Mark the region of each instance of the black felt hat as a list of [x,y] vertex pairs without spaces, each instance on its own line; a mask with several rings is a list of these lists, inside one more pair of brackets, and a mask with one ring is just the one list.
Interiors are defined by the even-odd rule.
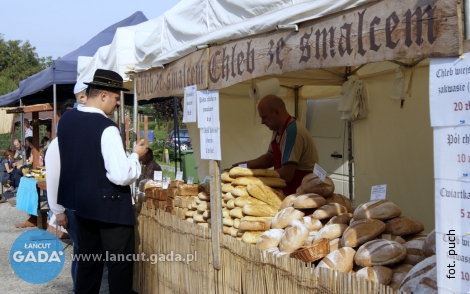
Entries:
[[107,88],[125,91],[129,91],[129,89],[125,88],[123,88],[123,78],[117,73],[111,70],[97,69],[94,74],[93,81],[89,83],[84,83],[84,84],[97,87],[100,88]]

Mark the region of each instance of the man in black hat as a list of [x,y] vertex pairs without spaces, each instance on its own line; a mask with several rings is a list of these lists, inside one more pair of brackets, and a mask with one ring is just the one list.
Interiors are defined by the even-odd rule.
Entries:
[[[60,156],[60,172],[57,203],[76,212],[79,259],[76,281],[76,293],[99,293],[105,259],[108,267],[108,280],[110,293],[133,293],[132,286],[134,243],[134,227],[136,223],[130,186],[140,175],[139,157],[146,153],[148,147],[143,144],[143,140],[134,147],[130,156],[126,157],[117,125],[106,116],[112,114],[119,103],[120,91],[129,91],[123,87],[123,78],[113,71],[99,69],[95,72],[92,83],[88,83],[88,99],[85,106],[67,111],[61,118],[57,136]],[[101,255],[101,260],[97,260],[97,255]]]

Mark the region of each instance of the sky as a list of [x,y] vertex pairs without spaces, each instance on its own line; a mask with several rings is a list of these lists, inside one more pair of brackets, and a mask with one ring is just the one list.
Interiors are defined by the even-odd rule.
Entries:
[[80,47],[97,34],[106,28],[138,11],[142,12],[149,20],[157,17],[177,4],[182,0],[130,0],[125,1],[119,0],[44,0],[40,1],[30,0],[0,0],[0,32],[5,40],[14,40],[29,41],[31,45],[35,47],[39,57],[52,56],[54,60]]

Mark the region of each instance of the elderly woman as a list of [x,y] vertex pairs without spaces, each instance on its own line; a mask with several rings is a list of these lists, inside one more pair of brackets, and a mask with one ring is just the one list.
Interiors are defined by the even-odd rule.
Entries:
[[5,184],[11,182],[10,187],[5,191],[8,192],[16,192],[19,183],[18,179],[22,176],[18,177],[16,173],[21,173],[21,171],[14,168],[12,164],[14,154],[12,150],[8,150],[4,152],[4,157],[1,161],[0,166],[2,173],[2,183]]

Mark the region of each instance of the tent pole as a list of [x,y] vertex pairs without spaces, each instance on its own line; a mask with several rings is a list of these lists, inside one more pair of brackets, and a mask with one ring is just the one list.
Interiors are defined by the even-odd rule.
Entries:
[[133,75],[134,83],[134,90],[133,117],[133,140],[135,143],[136,145],[137,141],[137,132],[138,114],[138,98],[136,90],[137,89],[137,85],[135,76],[135,72]]
[[53,125],[54,127],[50,129],[54,131],[54,138],[57,137],[57,118],[56,120],[57,112],[57,93],[56,84],[53,84]]
[[349,197],[353,204],[355,203],[354,193],[353,187],[353,162],[354,160],[352,150],[352,126],[351,121],[347,121],[348,135],[348,167],[349,187]]
[[175,156],[175,175],[176,177],[177,167],[177,162],[179,159],[180,163],[180,167],[181,165],[181,150],[179,145],[181,144],[180,140],[179,131],[178,121],[177,108],[177,97],[173,97],[174,103],[174,126],[175,138],[176,138],[174,146]]
[[[22,112],[20,116],[21,120],[20,122],[21,134],[21,145],[24,149],[25,141],[24,124],[24,112]],[[22,165],[25,165],[25,151],[23,148],[22,161]],[[23,103],[21,98],[20,101],[20,106],[23,106]]]
[[120,132],[122,140],[123,146],[125,148],[126,148],[125,141],[125,128],[124,109],[124,105],[125,107],[124,100],[124,95],[123,91],[120,91],[120,105],[119,109],[120,113]]

